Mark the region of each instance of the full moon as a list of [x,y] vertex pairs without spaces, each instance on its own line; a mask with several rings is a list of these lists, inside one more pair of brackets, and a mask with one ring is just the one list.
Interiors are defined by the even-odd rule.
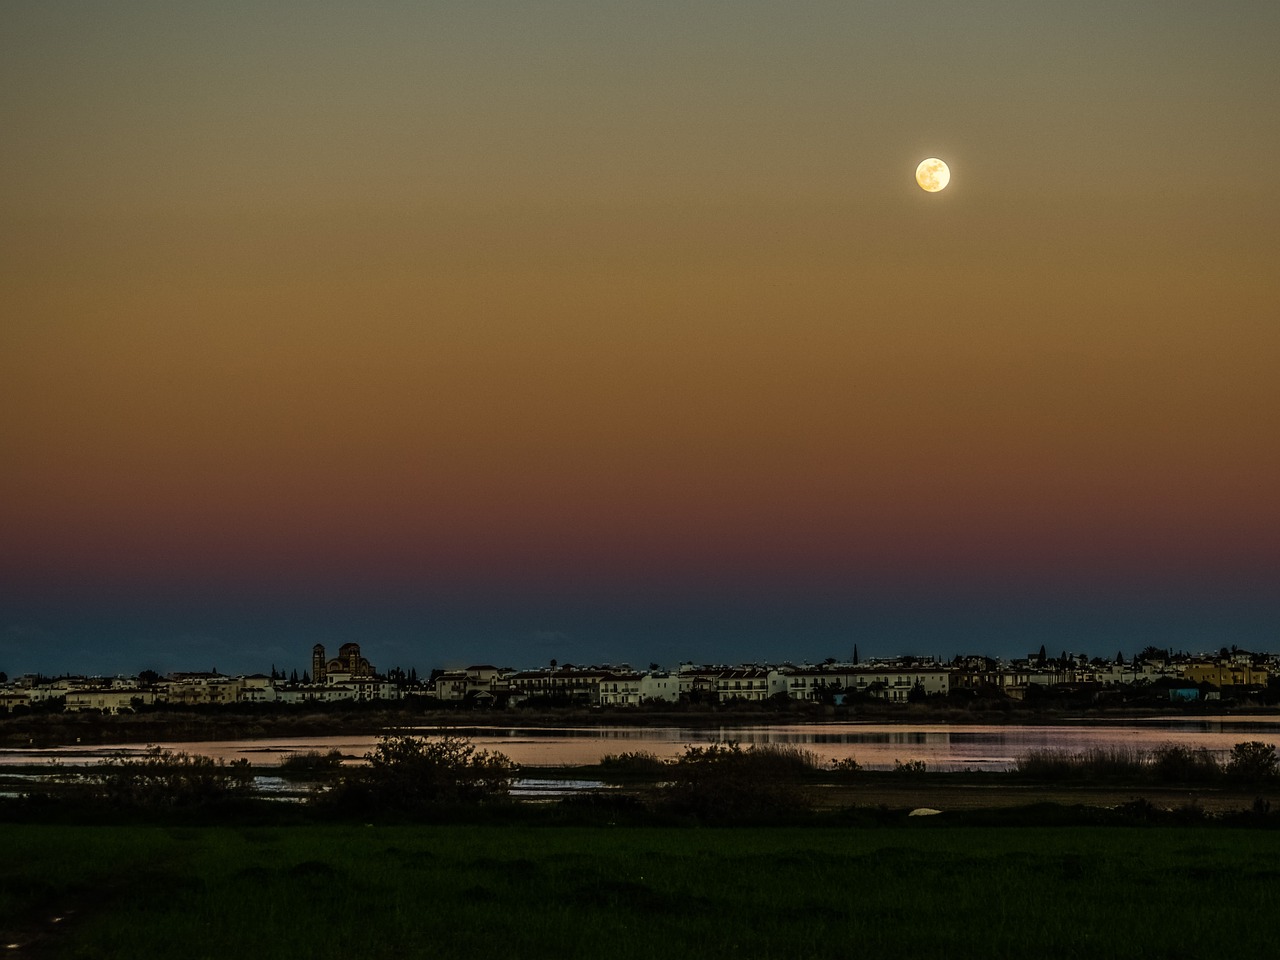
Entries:
[[915,177],[917,182],[922,189],[928,192],[939,192],[948,185],[950,178],[950,172],[946,163],[936,158],[930,158],[921,161],[916,170]]

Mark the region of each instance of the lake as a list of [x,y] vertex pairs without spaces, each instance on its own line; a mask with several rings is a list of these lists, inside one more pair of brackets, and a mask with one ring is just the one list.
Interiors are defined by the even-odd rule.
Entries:
[[[524,767],[594,765],[606,754],[645,750],[661,757],[677,757],[687,745],[733,740],[743,744],[788,744],[811,750],[824,762],[853,756],[866,769],[892,769],[897,762],[923,761],[931,771],[1009,770],[1017,757],[1033,750],[1050,749],[1072,752],[1120,746],[1147,749],[1174,742],[1224,755],[1239,741],[1258,740],[1280,746],[1280,717],[1214,717],[1158,718],[1120,722],[1070,721],[1049,725],[831,723],[742,726],[697,725],[664,727],[611,726],[535,728],[492,726],[455,726],[447,731],[468,738],[480,748],[500,751]],[[376,736],[332,736],[242,740],[163,742],[156,747],[228,760],[247,759],[256,766],[272,766],[290,754],[337,749],[355,763],[375,744]],[[146,752],[146,746],[133,744],[0,749],[0,767],[55,762],[66,764],[92,763],[114,754],[137,755]],[[438,726],[414,731],[428,736],[442,731]]]

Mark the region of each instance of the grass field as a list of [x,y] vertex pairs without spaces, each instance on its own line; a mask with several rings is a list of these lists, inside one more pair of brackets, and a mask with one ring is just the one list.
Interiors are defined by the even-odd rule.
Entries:
[[963,828],[920,824],[880,828],[588,828],[518,824],[483,826],[381,826],[339,825],[167,827],[0,825],[0,920],[12,957],[145,958],[308,957],[782,957],[851,956],[964,958],[1186,958],[1274,956],[1280,901],[1280,831],[1218,828]]

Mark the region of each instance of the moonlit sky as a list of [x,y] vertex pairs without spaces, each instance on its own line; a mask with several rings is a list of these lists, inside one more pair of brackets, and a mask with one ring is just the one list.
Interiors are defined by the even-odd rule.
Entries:
[[[376,666],[708,661],[918,654],[1135,651],[1143,647],[1280,649],[1280,131],[1280,4],[1255,2],[566,2],[9,2],[0,22],[0,669],[10,673],[305,667],[311,643],[359,642]],[[932,196],[915,186],[915,164],[932,155],[951,165],[951,186]]]

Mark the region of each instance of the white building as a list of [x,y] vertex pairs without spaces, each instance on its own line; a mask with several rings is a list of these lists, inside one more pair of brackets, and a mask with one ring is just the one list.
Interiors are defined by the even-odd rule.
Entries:
[[600,678],[598,686],[599,703],[603,706],[638,706],[642,699],[643,677],[637,673],[620,673],[608,673]]
[[646,673],[640,680],[640,696],[642,701],[648,700],[674,703],[680,701],[681,689],[680,675],[667,672]]
[[818,667],[784,667],[769,673],[769,688],[775,692],[785,692],[794,699],[817,701],[829,696],[851,693],[863,694],[893,702],[906,702],[914,692],[925,695],[946,695],[950,690],[951,670],[937,665],[907,665],[888,662],[857,666],[840,664]]

